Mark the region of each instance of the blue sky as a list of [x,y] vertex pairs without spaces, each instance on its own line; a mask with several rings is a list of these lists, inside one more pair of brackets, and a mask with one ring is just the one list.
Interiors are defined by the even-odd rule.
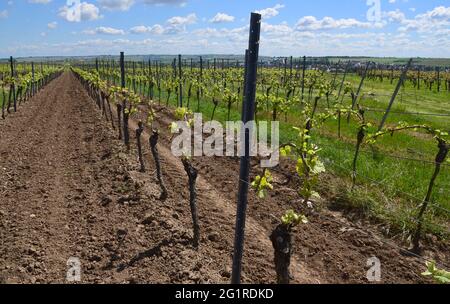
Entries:
[[273,56],[304,55],[311,56],[340,55],[393,56],[450,57],[450,6],[448,1],[430,0],[348,0],[333,1],[317,0],[260,0],[256,1],[232,0],[222,1],[204,0],[11,0],[1,0],[0,5],[0,57],[50,55],[87,55],[116,54],[122,50],[129,54],[226,54],[243,54],[248,38],[248,21],[250,12],[259,11],[263,18],[260,54]]

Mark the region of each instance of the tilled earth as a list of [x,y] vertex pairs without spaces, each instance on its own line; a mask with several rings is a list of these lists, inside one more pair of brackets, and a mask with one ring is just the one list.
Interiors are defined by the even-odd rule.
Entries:
[[[238,175],[238,158],[207,158],[194,159],[194,164],[200,170],[197,184],[201,239],[199,249],[192,246],[192,229],[186,174],[179,158],[172,155],[167,127],[172,118],[168,110],[159,111],[157,124],[162,132],[159,145],[164,178],[170,195],[165,201],[159,200],[160,190],[155,177],[155,168],[148,144],[148,129],[143,134],[143,140],[146,173],[139,172],[134,135],[137,121],[131,120],[132,150],[128,153],[109,122],[105,121],[95,103],[72,74],[67,71],[0,123],[0,283],[66,283],[69,258],[77,258],[81,261],[81,283],[211,283],[230,282]],[[339,212],[313,208],[307,211],[310,223],[297,228],[295,235],[295,250],[291,265],[293,283],[367,283],[367,259],[374,256],[381,260],[381,283],[423,283],[431,282],[420,275],[424,268],[424,261],[418,258],[404,255],[375,229],[361,222],[351,222]],[[249,283],[275,283],[272,246],[268,236],[285,210],[300,204],[294,189],[288,184],[278,187],[265,201],[258,200],[252,192],[249,199],[243,272],[243,281]],[[426,252],[432,257],[443,263],[449,263],[446,245]],[[255,166],[251,174],[259,173]]]

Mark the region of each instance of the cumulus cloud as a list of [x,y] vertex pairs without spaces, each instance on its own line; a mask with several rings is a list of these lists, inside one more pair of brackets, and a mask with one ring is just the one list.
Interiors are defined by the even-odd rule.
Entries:
[[265,33],[272,35],[282,35],[286,34],[291,33],[295,30],[289,26],[286,22],[279,24],[275,25],[263,22],[262,21],[261,28],[262,32]]
[[110,10],[117,10],[124,11],[129,10],[129,8],[133,5],[135,1],[133,0],[98,0],[99,3],[101,7]]
[[188,25],[195,24],[197,21],[197,17],[195,13],[193,13],[186,16],[177,16],[170,18],[166,21],[166,25],[164,28],[164,34],[174,34],[186,32],[186,29]]
[[29,3],[38,4],[47,4],[51,2],[51,0],[28,0]]
[[134,34],[151,34],[160,35],[164,33],[165,31],[164,27],[158,24],[156,24],[152,26],[147,26],[139,25],[141,26],[136,26],[130,29],[130,32]]
[[193,13],[188,15],[185,17],[179,16],[171,17],[171,18],[167,20],[167,23],[173,26],[180,26],[193,24],[197,22],[197,17],[195,13]]
[[124,35],[125,33],[125,31],[120,29],[116,29],[111,27],[97,27],[96,29],[92,30],[87,30],[83,31],[84,34],[93,35],[97,34],[112,35]]
[[221,23],[232,22],[236,19],[235,18],[234,16],[231,16],[225,13],[217,13],[213,18],[209,20],[209,22],[214,23]]
[[263,19],[268,19],[276,16],[279,14],[279,10],[285,7],[286,6],[281,4],[277,4],[273,7],[255,11],[261,15]]
[[[271,23],[268,18],[281,15],[280,5],[262,11],[264,19],[261,25],[261,55],[280,56],[299,55],[316,56],[341,55],[357,56],[444,57],[450,57],[450,7],[440,6],[418,13],[412,13],[406,5],[403,11],[393,9],[382,14],[382,25],[392,23],[392,27],[387,28],[385,32],[372,30],[380,25],[363,20],[339,18],[306,16],[295,22]],[[159,24],[149,25],[137,23],[135,27],[120,29],[100,27],[78,33],[97,35],[83,38],[103,38],[53,44],[46,39],[34,43],[12,43],[0,50],[0,54],[14,54],[26,56],[36,54],[42,55],[67,54],[116,54],[124,49],[129,53],[153,53],[176,54],[181,50],[187,54],[211,53],[220,54],[226,53],[235,54],[243,54],[248,42],[248,25],[234,28],[222,28],[211,21],[221,12],[202,20],[210,27],[190,29],[191,25],[198,22],[197,15],[193,14],[172,17]],[[166,4],[177,5],[186,1],[134,0],[134,3],[143,3],[158,5]],[[96,4],[101,9],[122,9],[103,6],[100,1],[82,0]],[[129,39],[123,34],[134,34]],[[391,31],[396,28],[404,29],[401,31]],[[79,17],[80,21],[89,19]],[[152,35],[149,40],[146,35]],[[101,17],[99,11],[96,16]],[[48,35],[52,32],[47,30]]]
[[85,2],[75,3],[75,4],[71,6],[64,6],[60,8],[59,12],[59,16],[70,22],[77,22],[95,20],[101,18],[99,8],[93,4]]
[[396,11],[390,11],[386,13],[386,15],[388,18],[390,22],[403,22],[406,18],[404,13],[397,9]]
[[0,19],[7,18],[8,16],[9,15],[7,10],[3,10],[1,11],[0,12]]
[[447,20],[447,22],[450,18],[450,7],[438,6],[440,7],[435,7],[434,9],[423,14],[418,15],[417,18],[424,18],[437,20],[441,19],[442,20]]
[[171,5],[184,6],[186,5],[186,1],[184,0],[143,0],[143,1],[145,4],[161,6],[162,5]]
[[[261,55],[276,56],[328,56],[332,55],[341,56],[365,56],[428,57],[449,57],[450,43],[448,30],[442,30],[443,37],[436,39],[427,34],[420,35],[418,40],[417,35],[408,33],[381,33],[369,31],[361,32],[344,32],[291,31],[278,35],[270,35],[278,30],[282,33],[287,24],[283,23],[274,25],[262,23],[263,31],[261,37]],[[185,54],[199,54],[207,52],[213,54],[243,54],[248,42],[248,26],[228,29],[211,28],[195,29],[187,35],[162,36],[140,39],[88,39],[75,42],[51,43],[44,39],[37,43],[10,44],[5,48],[0,50],[0,55],[16,54],[16,56],[44,55],[73,55],[88,54],[93,55],[112,54],[116,55],[121,51],[125,50],[129,53],[145,53],[178,54],[181,48]],[[308,44],[308,48],[303,47]]]
[[176,16],[172,17],[167,20],[165,25],[156,24],[152,26],[139,25],[131,28],[130,31],[133,34],[152,34],[156,35],[169,34],[176,34],[186,32],[186,27],[197,22],[197,15],[193,13],[186,16]]
[[47,24],[47,27],[50,29],[55,29],[57,26],[57,22],[55,21],[56,22],[51,22]]
[[416,31],[422,33],[430,32],[435,31],[439,29],[446,28],[450,27],[450,7],[439,6],[433,9],[422,14],[419,14],[414,17],[414,19],[406,19],[402,20],[402,26],[398,30],[402,32],[412,31]]
[[319,20],[312,16],[305,16],[298,20],[296,27],[299,30],[309,30],[313,31],[324,30],[336,29],[355,28],[369,28],[373,26],[373,24],[368,22],[362,22],[352,18],[346,19],[335,19],[331,17],[325,17]]
[[200,37],[209,38],[217,38],[221,39],[225,38],[235,40],[240,40],[245,41],[249,38],[245,35],[248,31],[249,27],[247,26],[243,26],[238,28],[228,29],[224,28],[220,29],[214,28],[205,28],[194,30],[193,33],[194,34]]

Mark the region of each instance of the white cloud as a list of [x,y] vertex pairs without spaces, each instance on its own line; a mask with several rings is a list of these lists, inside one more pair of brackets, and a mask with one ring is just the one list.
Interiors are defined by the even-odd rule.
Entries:
[[145,4],[161,6],[164,5],[176,5],[182,7],[183,7],[186,5],[186,1],[184,0],[143,0],[143,1]]
[[286,22],[276,25],[269,24],[264,22],[262,22],[261,27],[262,32],[265,33],[272,35],[282,35],[286,34],[291,33],[295,30],[289,26]]
[[55,21],[56,22],[51,22],[47,24],[47,27],[50,29],[55,29],[57,26],[57,22]]
[[93,4],[85,2],[77,3],[71,6],[64,6],[60,8],[59,12],[59,16],[70,22],[75,22],[95,20],[101,18],[99,8]]
[[98,0],[99,3],[101,7],[107,9],[111,10],[115,10],[126,11],[127,10],[134,4],[134,0]]
[[285,7],[285,5],[280,4],[276,4],[274,7],[268,8],[261,10],[256,11],[256,13],[262,14],[261,15],[263,19],[268,19],[274,17],[278,15],[280,9]]
[[209,22],[214,23],[219,23],[232,22],[236,19],[235,18],[234,16],[231,16],[225,13],[217,13],[213,18],[209,20]]
[[450,18],[450,7],[438,6],[440,7],[435,7],[433,10],[429,11],[424,14],[419,14],[421,15],[416,16],[416,18],[438,19],[442,19],[449,20]]
[[193,24],[197,22],[197,15],[193,13],[186,16],[176,16],[172,17],[167,20],[165,25],[156,24],[152,26],[139,25],[131,28],[130,31],[133,34],[152,34],[156,35],[169,34],[175,34],[182,33],[186,32],[186,26]]
[[141,34],[148,33],[149,29],[150,28],[142,25],[140,26],[136,26],[130,29],[130,32],[136,34]]
[[[448,30],[441,29],[442,37],[438,38],[427,34],[421,35],[418,40],[415,34],[403,33],[378,33],[370,31],[360,32],[338,32],[296,31],[292,25],[293,31],[288,30],[289,26],[285,23],[273,25],[263,23],[262,28],[260,54],[271,56],[332,56],[359,56],[432,57],[450,57],[450,43]],[[242,55],[248,43],[248,26],[228,29],[207,28],[190,31],[188,35],[184,33],[170,36],[162,35],[154,38],[136,39],[92,39],[52,44],[44,39],[40,42],[17,44],[13,42],[3,49],[0,49],[0,55],[30,56],[49,55],[80,55],[84,54],[95,55],[110,54],[115,55],[124,50],[130,54],[149,53],[178,54],[181,49],[183,54],[202,54],[206,53],[215,54],[237,54]],[[271,35],[278,32],[280,35]],[[308,48],[303,47],[308,44]]]
[[389,3],[394,4],[396,1],[397,0],[389,0]]
[[47,4],[51,2],[51,0],[28,0],[29,3],[38,4]]
[[166,21],[167,25],[167,26],[164,27],[164,34],[173,34],[182,33],[186,32],[186,29],[187,25],[195,24],[197,21],[197,17],[195,13],[193,13],[184,17],[180,16],[177,16],[170,18]]
[[247,39],[249,38],[244,35],[248,30],[249,26],[243,26],[238,28],[228,29],[224,28],[220,29],[214,28],[209,28],[198,29],[193,31],[193,34],[204,37],[212,37],[221,38],[230,37],[230,35],[239,35],[243,36],[243,40]]
[[93,35],[97,34],[112,35],[124,35],[125,33],[125,31],[120,29],[117,29],[109,27],[97,27],[96,29],[92,30],[87,30],[83,31],[84,34]]
[[335,19],[331,17],[325,17],[319,21],[316,17],[312,16],[305,16],[298,20],[296,25],[296,29],[301,30],[310,30],[314,31],[321,30],[337,29],[354,28],[369,28],[374,26],[379,27],[380,25],[373,24],[368,22],[362,22],[352,18],[346,19]]
[[192,13],[185,17],[177,16],[171,18],[167,20],[167,23],[173,26],[177,26],[193,24],[197,22],[197,17],[195,13]]
[[165,31],[164,27],[158,24],[156,24],[154,25],[149,27],[141,25],[140,26],[136,26],[130,29],[130,32],[134,34],[151,34],[160,35],[164,33]]
[[446,28],[450,27],[450,7],[439,6],[425,13],[416,15],[413,19],[405,19],[402,21],[402,25],[398,30],[402,32],[412,31],[416,31],[420,33],[431,33],[437,30],[442,28]]
[[0,19],[7,18],[9,14],[7,10],[4,10],[0,11]]
[[[266,18],[262,23],[260,54],[274,56],[324,56],[333,55],[342,56],[346,55],[351,56],[440,57],[450,57],[450,8],[440,6],[420,13],[411,13],[407,5],[403,11],[393,9],[389,12],[383,12],[383,24],[392,23],[392,27],[387,28],[386,32],[372,31],[379,26],[362,19],[339,19],[308,16],[302,18],[296,23],[279,22],[271,24]],[[53,44],[44,39],[36,43],[12,42],[0,50],[0,55],[32,56],[43,55],[117,54],[124,49],[128,53],[145,53],[178,54],[181,50],[183,54],[199,54],[203,53],[220,54],[243,54],[248,42],[248,25],[232,28],[227,26],[223,28],[211,23],[205,28],[193,28],[192,24],[200,22],[195,14],[171,17],[165,23],[150,25],[137,23],[135,27],[120,29],[92,26],[90,30],[76,33],[90,34],[99,36],[82,36],[91,39]],[[183,1],[159,1],[159,4],[163,3],[176,5]],[[96,4],[101,10],[100,1],[83,0]],[[405,31],[390,31],[396,27],[405,28]],[[266,16],[274,16],[274,12],[266,11]],[[202,21],[209,22],[212,15]],[[136,4],[145,0],[134,0]],[[407,18],[410,14],[418,16]],[[158,1],[149,1],[155,5]],[[50,35],[52,31],[48,30],[46,34]],[[135,35],[123,36],[130,33]]]
[[403,22],[406,18],[404,13],[397,9],[396,11],[390,11],[386,13],[386,15],[388,18],[390,22],[399,22],[397,23]]

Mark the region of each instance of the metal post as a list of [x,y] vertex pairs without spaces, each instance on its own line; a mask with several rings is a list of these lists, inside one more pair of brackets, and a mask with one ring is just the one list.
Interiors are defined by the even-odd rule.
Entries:
[[435,68],[437,69],[437,92],[440,92],[440,69],[439,67]]
[[181,55],[182,54],[178,55],[178,59],[179,77],[179,107],[183,107],[182,87],[182,66]]
[[378,131],[381,131],[384,125],[388,115],[394,102],[397,95],[406,77],[408,71],[412,63],[412,59],[413,61],[412,57],[408,62],[407,65],[403,71],[400,78],[396,88],[392,96],[388,106],[385,113],[379,126]]
[[334,90],[335,86],[335,84],[338,72],[338,68],[340,64],[340,60],[339,60],[336,66],[334,75],[331,87],[331,90]]
[[[250,163],[250,134],[248,129],[245,129],[245,156],[241,156],[240,163],[239,187],[236,220],[234,248],[232,274],[231,283],[235,284],[239,284],[241,280],[241,274],[242,262],[244,239],[245,221],[247,205],[248,186]],[[261,15],[256,13],[252,13],[250,23],[249,46],[246,88],[242,119],[244,123],[252,121],[254,117],[254,113],[256,89],[257,68],[261,23]]]
[[242,116],[246,117],[245,116],[245,104],[244,102],[246,94],[247,73],[248,69],[248,61],[249,51],[247,48],[245,52],[244,67],[244,76],[243,93],[242,111]]
[[31,85],[32,96],[34,96],[35,92],[35,75],[34,62],[31,63],[32,67],[32,87]]
[[132,84],[133,92],[136,93],[136,83],[135,78],[136,68],[136,64],[133,60],[132,65],[132,71],[133,75]]
[[125,75],[124,58],[124,52],[120,52],[120,63],[121,79],[121,87],[124,88],[125,88]]
[[290,78],[292,78],[293,68],[293,56],[290,56]]
[[304,96],[304,92],[305,78],[306,62],[306,56],[303,56],[303,60],[302,75],[302,88],[301,95],[302,93],[301,99],[303,102]]
[[[15,83],[13,82],[11,86],[13,95],[13,100],[14,112],[18,111],[17,110],[17,105],[15,89]],[[14,61],[12,56],[10,56],[10,62],[11,76],[14,80],[15,75],[14,68]],[[8,104],[8,111],[9,109],[9,102]]]
[[350,67],[351,61],[348,61],[348,62],[345,69],[343,77],[341,83],[337,99],[339,99],[341,94],[342,90],[347,74]]
[[352,101],[352,110],[353,110],[360,93],[361,90],[365,79],[367,75],[368,70],[371,64],[371,63],[369,60],[366,65],[365,69],[363,73],[362,78],[361,80],[355,96],[354,97]]

